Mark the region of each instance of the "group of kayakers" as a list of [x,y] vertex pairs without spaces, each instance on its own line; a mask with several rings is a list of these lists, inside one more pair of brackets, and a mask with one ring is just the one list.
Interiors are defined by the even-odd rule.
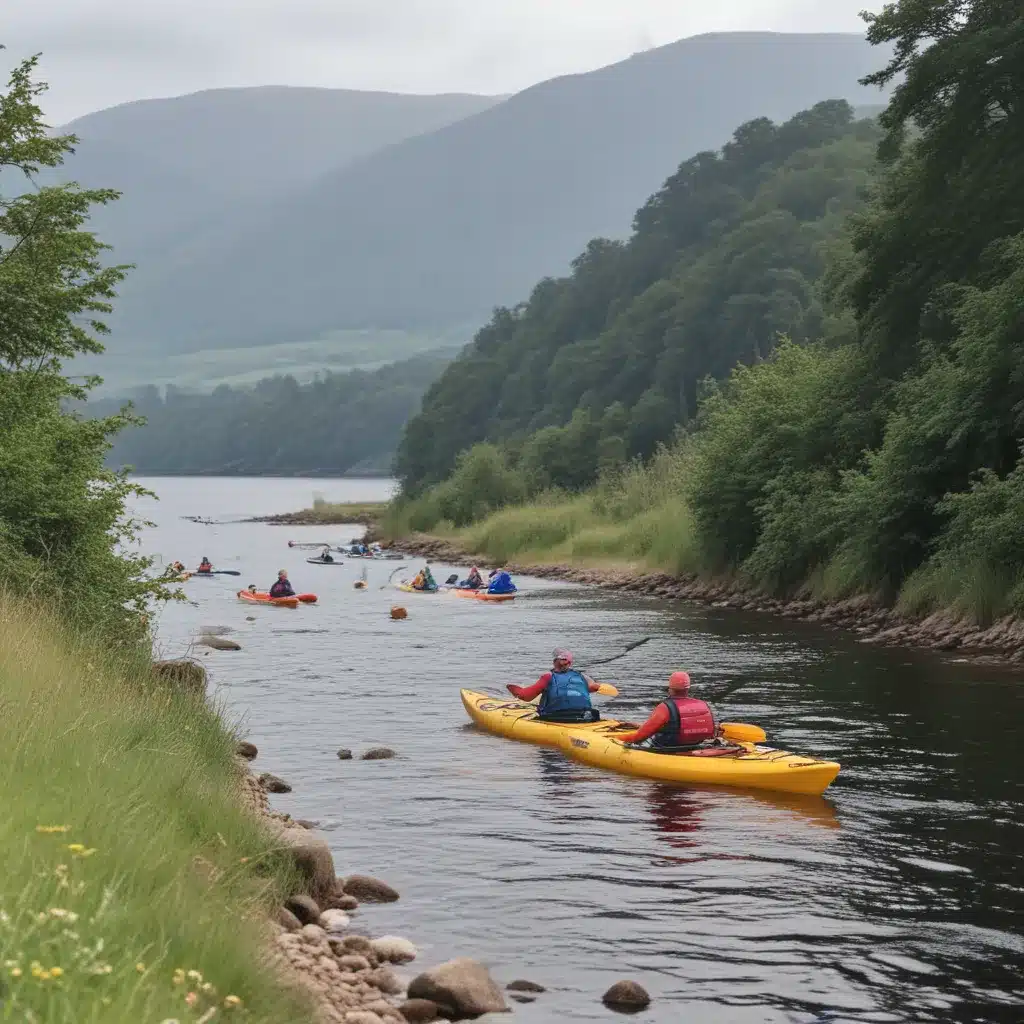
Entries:
[[[452,576],[448,583],[457,589],[470,590],[484,590],[490,594],[511,594],[517,592],[517,588],[507,570],[503,568],[496,568],[489,573],[487,581],[485,581],[479,568],[474,565],[465,579],[454,583],[456,577]],[[412,589],[420,591],[437,591],[439,587],[433,576],[429,562],[416,575],[410,583]]]
[[[691,681],[688,672],[676,671],[670,675],[667,699],[658,705],[647,721],[632,732],[615,736],[624,743],[638,744],[650,739],[653,748],[667,751],[692,748],[716,737],[718,728],[712,709],[706,702],[689,696]],[[559,647],[553,654],[553,667],[530,686],[508,685],[509,692],[520,700],[528,702],[539,696],[538,719],[564,723],[598,721],[600,716],[592,704],[591,694],[599,690],[599,684],[585,673],[573,668],[574,659],[571,651]]]

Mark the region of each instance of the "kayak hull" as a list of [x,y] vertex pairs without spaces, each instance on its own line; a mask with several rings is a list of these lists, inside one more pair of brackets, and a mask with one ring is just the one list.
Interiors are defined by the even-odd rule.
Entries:
[[491,594],[484,590],[476,591],[466,588],[449,587],[451,588],[445,588],[444,592],[457,597],[474,599],[480,601],[495,603],[500,603],[512,601],[517,596],[516,593],[502,594]]
[[406,582],[402,582],[396,585],[398,590],[406,593],[421,594],[436,594],[440,592],[438,589],[430,590],[424,590],[415,588]]
[[693,785],[710,785],[798,794],[821,795],[839,773],[839,764],[748,743],[738,744],[727,753],[711,756],[696,754],[663,754],[644,749],[631,749],[616,738],[616,734],[634,731],[633,727],[611,719],[593,723],[546,723],[538,720],[533,705],[462,689],[463,703],[472,720],[487,731],[515,740],[558,748],[578,762],[623,774],[657,781]]
[[309,604],[315,603],[319,600],[317,594],[307,593],[297,594],[296,598],[300,603]]
[[237,597],[241,600],[250,603],[292,608],[297,608],[299,603],[299,597],[284,597],[276,598],[270,597],[269,592],[259,592],[253,593],[247,590],[237,591]]
[[306,563],[313,565],[330,566],[341,566],[345,563],[339,559],[331,562],[326,562],[321,559],[315,558],[305,558]]

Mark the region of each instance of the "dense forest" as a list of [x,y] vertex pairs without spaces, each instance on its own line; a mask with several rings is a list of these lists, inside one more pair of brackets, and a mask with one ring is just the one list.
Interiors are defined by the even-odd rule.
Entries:
[[783,333],[798,341],[841,334],[847,325],[843,316],[830,317],[829,300],[818,287],[830,254],[842,236],[847,214],[860,208],[875,169],[880,130],[873,120],[855,121],[849,103],[839,100],[822,103],[778,126],[764,118],[742,125],[720,153],[702,152],[685,161],[636,214],[633,235],[626,243],[595,238],[573,263],[570,277],[540,281],[528,301],[513,309],[499,308],[471,345],[427,393],[421,414],[410,423],[398,454],[397,469],[408,494],[446,477],[467,442],[500,441],[538,485],[578,487],[593,481],[602,467],[649,455],[696,413],[704,378],[724,378],[738,362],[753,363],[768,356]]
[[[402,428],[419,406],[424,390],[438,377],[450,358],[450,352],[437,352],[392,364],[376,370],[326,373],[310,383],[300,384],[291,376],[268,377],[250,388],[220,386],[208,395],[168,387],[164,395],[154,386],[133,395],[133,411],[145,419],[145,425],[129,427],[119,434],[107,459],[112,466],[129,466],[139,473],[178,475],[336,475],[357,473],[388,474]],[[90,415],[111,415],[121,403],[106,400],[88,404]]]
[[[467,353],[434,385],[399,449],[407,500],[395,515],[417,526],[480,521],[476,542],[503,537],[504,550],[561,546],[561,552],[653,558],[680,571],[732,574],[761,589],[790,592],[802,587],[827,598],[867,593],[917,612],[946,607],[981,620],[1024,611],[1024,197],[1019,184],[1024,145],[1024,9],[1018,4],[942,0],[924,5],[903,1],[869,18],[869,41],[880,45],[876,84],[899,83],[880,121],[877,173],[858,153],[872,132],[863,128],[769,164],[756,138],[777,139],[783,129],[747,126],[721,155],[691,160],[638,214],[634,239],[623,248],[595,242],[565,282],[543,282],[525,307],[498,311]],[[750,140],[756,192],[733,161]],[[673,430],[677,433],[646,465],[619,463],[623,454],[644,456]],[[759,231],[761,243],[718,251],[725,238]],[[839,129],[839,107],[829,103],[811,121]],[[687,184],[705,167],[719,175],[705,194]],[[647,236],[650,269],[636,280],[640,242]],[[740,223],[729,222],[740,191],[748,207]],[[489,441],[459,455],[457,439]],[[740,360],[724,383],[705,379]],[[606,275],[582,289],[592,264]],[[486,516],[534,496],[535,505]],[[804,160],[819,168],[798,181]],[[800,245],[813,227],[817,246]],[[596,489],[580,492],[599,470]],[[801,263],[811,250],[821,263]]]

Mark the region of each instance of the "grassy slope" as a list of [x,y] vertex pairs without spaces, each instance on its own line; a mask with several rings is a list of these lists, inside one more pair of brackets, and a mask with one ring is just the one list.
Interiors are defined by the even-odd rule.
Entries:
[[[197,1019],[205,1009],[220,1006],[213,1020],[296,1022],[312,1019],[298,997],[277,985],[257,960],[265,913],[288,885],[288,868],[271,853],[254,820],[239,809],[232,737],[209,706],[153,683],[142,665],[136,675],[103,662],[101,655],[62,637],[53,625],[0,599],[0,772],[4,781],[4,813],[0,819],[0,848],[5,854],[0,880],[0,959],[5,1011],[14,1018],[60,1024],[161,1022],[170,1019]],[[199,971],[217,993],[204,993],[197,979],[173,980],[178,969]],[[197,855],[221,872],[214,882],[193,864]],[[189,1013],[185,1000],[189,991],[197,992],[198,1007]],[[242,1008],[225,1007],[227,996],[239,997]],[[67,829],[41,833],[39,826]]]

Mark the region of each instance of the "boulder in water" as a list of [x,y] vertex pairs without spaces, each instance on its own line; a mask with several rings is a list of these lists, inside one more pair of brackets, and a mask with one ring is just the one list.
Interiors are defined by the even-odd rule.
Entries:
[[344,893],[364,902],[390,903],[399,900],[399,893],[390,886],[383,882],[369,876],[351,875],[342,882]]
[[374,760],[391,759],[396,756],[396,752],[389,748],[383,747],[376,747],[368,750],[362,755],[362,760]]
[[408,997],[429,1000],[437,1005],[443,1015],[453,1019],[480,1016],[487,1013],[504,1012],[510,1010],[501,990],[491,977],[488,969],[477,961],[467,958],[460,958],[443,964],[417,976],[409,986]]
[[260,785],[266,792],[279,794],[282,793],[288,793],[292,791],[292,787],[279,777],[270,773],[264,773],[259,776],[258,780]]
[[398,1007],[399,1012],[409,1024],[427,1024],[438,1019],[439,1011],[437,1004],[429,1000],[416,998],[407,1000]]
[[608,989],[602,998],[603,1003],[611,1009],[626,1012],[635,1012],[645,1009],[651,1002],[650,996],[642,986],[635,982],[627,980],[623,980],[616,983]]

